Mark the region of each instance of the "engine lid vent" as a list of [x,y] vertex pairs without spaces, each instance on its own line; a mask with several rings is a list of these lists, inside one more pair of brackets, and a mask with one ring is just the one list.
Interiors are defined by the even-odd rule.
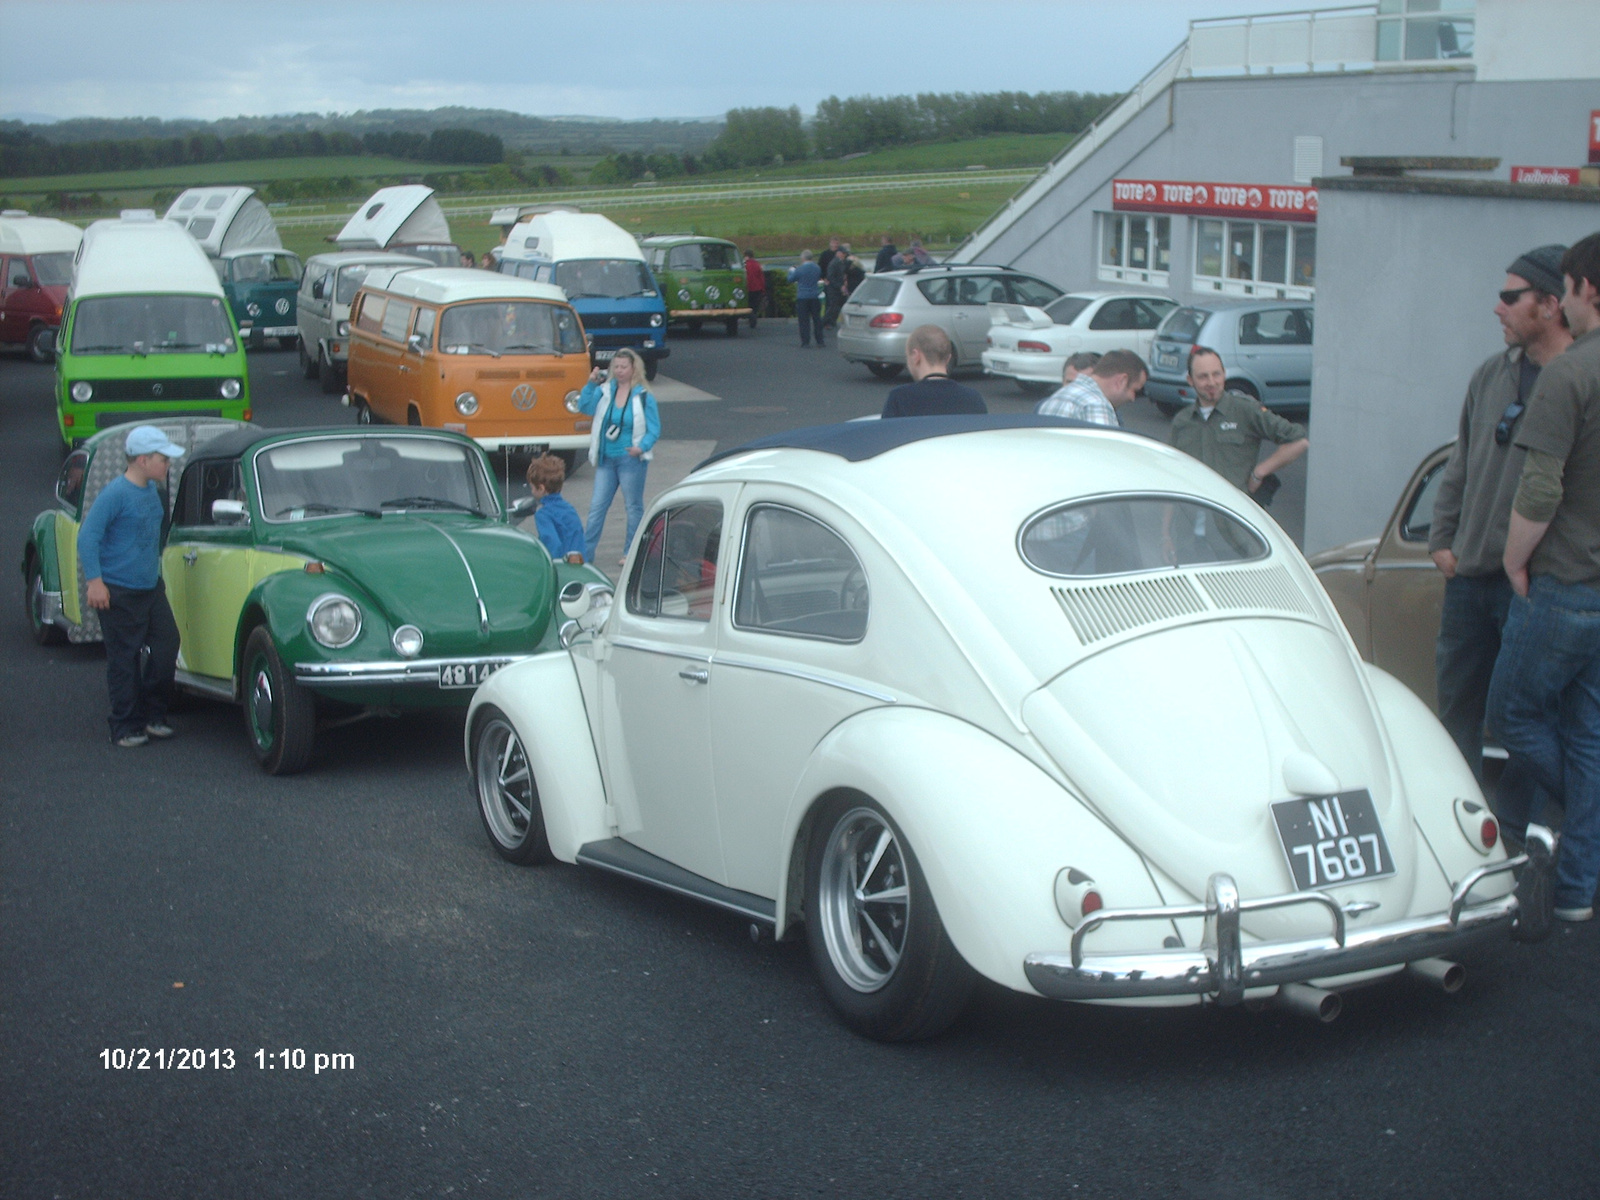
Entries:
[[1214,605],[1220,609],[1263,609],[1289,612],[1308,617],[1316,615],[1310,603],[1282,566],[1214,571],[1198,576],[1199,581]]
[[1085,645],[1152,623],[1205,612],[1208,607],[1189,577],[1163,575],[1076,588],[1051,588],[1080,642]]

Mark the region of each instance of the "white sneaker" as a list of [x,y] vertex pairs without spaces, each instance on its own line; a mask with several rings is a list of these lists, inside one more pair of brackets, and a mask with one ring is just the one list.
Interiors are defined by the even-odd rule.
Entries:
[[1591,905],[1582,907],[1558,907],[1553,910],[1553,914],[1556,919],[1568,922],[1585,922],[1594,918],[1594,909]]

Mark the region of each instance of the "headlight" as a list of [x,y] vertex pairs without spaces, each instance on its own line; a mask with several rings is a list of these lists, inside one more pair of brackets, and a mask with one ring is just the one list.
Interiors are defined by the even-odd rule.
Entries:
[[246,312],[252,317],[260,316],[260,308],[258,304],[251,302],[246,305]]
[[579,412],[580,391],[575,390],[567,392],[564,398],[565,406],[569,412],[575,413]]
[[416,626],[407,624],[396,629],[392,638],[392,643],[396,651],[405,658],[415,658],[421,651],[423,644],[423,634]]
[[[651,314],[649,321],[650,325],[654,327],[658,327],[664,324],[664,315],[658,312]],[[684,298],[688,298],[686,292]]]
[[323,646],[336,649],[348,645],[356,639],[361,629],[361,615],[358,606],[348,598],[338,594],[327,594],[316,599],[308,609],[307,620],[313,636]]
[[234,400],[241,394],[241,382],[237,379],[228,378],[222,381],[220,388],[220,394],[225,399]]
[[471,416],[477,413],[480,408],[478,398],[472,392],[462,392],[455,398],[454,405],[459,414],[466,416]]
[[743,289],[737,287],[733,289],[731,294],[733,299],[738,300],[742,300],[745,296]]
[[345,337],[349,335],[350,331],[350,323],[347,319],[337,322],[336,332],[338,337]]
[[71,397],[78,402],[89,402],[93,395],[92,385],[86,381],[77,381],[71,388]]

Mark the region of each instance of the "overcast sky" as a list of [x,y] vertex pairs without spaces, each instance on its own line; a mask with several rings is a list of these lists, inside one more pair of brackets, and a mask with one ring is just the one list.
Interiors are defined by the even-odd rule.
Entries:
[[79,0],[0,0],[0,117],[218,117],[381,108],[490,107],[537,115],[590,115],[625,118],[718,116],[731,107],[797,104],[808,113],[826,96],[951,91],[1125,91],[1183,38],[1190,18],[1282,9],[1281,0],[840,0],[517,0],[373,3],[368,0],[234,0],[90,3]]

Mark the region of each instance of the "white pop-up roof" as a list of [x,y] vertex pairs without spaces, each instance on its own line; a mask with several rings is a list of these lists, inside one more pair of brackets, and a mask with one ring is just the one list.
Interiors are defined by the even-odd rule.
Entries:
[[372,248],[380,249],[393,245],[449,244],[451,239],[448,223],[431,189],[423,185],[400,185],[379,189],[362,204],[333,241],[347,249]]
[[151,212],[130,211],[120,219],[94,221],[84,233],[75,270],[73,293],[78,299],[94,295],[144,294],[193,294],[222,297],[224,291],[208,258],[192,237],[172,222],[157,221]]
[[603,215],[570,211],[552,211],[531,217],[514,226],[508,236],[503,253],[503,258],[524,261],[535,260],[556,262],[583,259],[620,259],[645,261],[639,245],[632,235]]
[[21,210],[5,210],[0,216],[0,253],[27,255],[56,252],[75,252],[82,238],[84,232],[78,227],[58,219],[32,216]]
[[224,253],[241,249],[282,249],[282,242],[270,212],[252,188],[244,187],[206,187],[188,189],[179,195],[166,212],[165,219],[184,226],[210,257],[221,257]]

